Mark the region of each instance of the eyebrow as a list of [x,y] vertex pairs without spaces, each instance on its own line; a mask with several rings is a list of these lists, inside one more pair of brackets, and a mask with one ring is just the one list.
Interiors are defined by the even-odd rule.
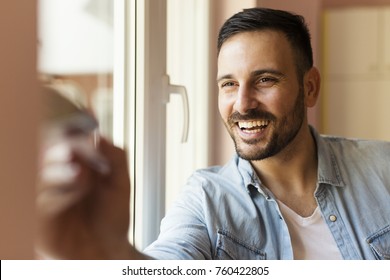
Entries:
[[265,74],[271,74],[276,75],[280,77],[284,77],[285,75],[285,74],[277,70],[271,69],[263,69],[261,70],[257,70],[252,72],[251,75],[251,76],[255,77]]
[[230,79],[234,76],[230,74],[226,74],[228,75],[224,75],[220,77],[218,77],[216,81],[218,82],[216,83],[218,83],[223,80],[228,79]]
[[[274,69],[263,69],[259,70],[256,70],[251,73],[252,78],[253,77],[256,77],[265,74],[271,74],[276,75],[280,77],[284,77],[286,75],[281,72]],[[217,78],[217,83],[218,83],[222,80],[234,78],[232,74],[225,74],[227,75],[223,75]]]

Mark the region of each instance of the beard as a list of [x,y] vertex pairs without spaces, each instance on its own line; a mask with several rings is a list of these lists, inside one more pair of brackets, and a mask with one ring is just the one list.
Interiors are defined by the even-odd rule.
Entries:
[[[262,160],[276,155],[291,143],[298,133],[303,123],[305,114],[304,97],[303,89],[300,89],[297,99],[291,112],[279,119],[272,114],[268,112],[253,109],[243,116],[237,112],[233,113],[225,124],[227,127],[228,131],[234,142],[235,148],[238,156],[246,160],[253,161]],[[242,140],[239,136],[235,135],[233,127],[237,127],[237,121],[253,120],[254,119],[265,119],[270,121],[266,129],[272,133],[269,140],[268,140],[264,147],[259,146],[264,144],[259,143],[265,139]]]

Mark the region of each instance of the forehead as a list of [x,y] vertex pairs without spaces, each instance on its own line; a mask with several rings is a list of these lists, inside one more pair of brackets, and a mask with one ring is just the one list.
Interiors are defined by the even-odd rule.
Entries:
[[294,60],[292,48],[286,37],[282,32],[271,30],[264,30],[260,31],[243,32],[234,35],[224,42],[221,48],[218,58],[218,75],[223,74],[227,71],[240,70],[238,69],[259,70],[269,68],[275,68],[279,70],[293,66],[294,66]]

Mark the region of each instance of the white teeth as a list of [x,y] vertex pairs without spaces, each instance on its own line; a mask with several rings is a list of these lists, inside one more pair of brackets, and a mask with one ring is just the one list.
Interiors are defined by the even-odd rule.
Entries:
[[241,128],[249,129],[255,127],[267,126],[269,123],[269,121],[267,120],[258,120],[254,121],[246,121],[248,122],[241,121],[243,122],[238,122],[238,126]]

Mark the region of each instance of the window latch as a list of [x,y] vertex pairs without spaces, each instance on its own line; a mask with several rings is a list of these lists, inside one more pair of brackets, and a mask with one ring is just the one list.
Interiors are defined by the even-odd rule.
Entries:
[[181,142],[183,143],[187,142],[188,138],[189,124],[189,108],[187,91],[185,86],[179,85],[174,85],[170,83],[170,79],[168,75],[164,75],[163,78],[163,89],[165,90],[165,94],[164,99],[165,97],[165,103],[169,103],[169,98],[171,94],[178,94],[181,96],[183,108],[183,124],[182,137]]

